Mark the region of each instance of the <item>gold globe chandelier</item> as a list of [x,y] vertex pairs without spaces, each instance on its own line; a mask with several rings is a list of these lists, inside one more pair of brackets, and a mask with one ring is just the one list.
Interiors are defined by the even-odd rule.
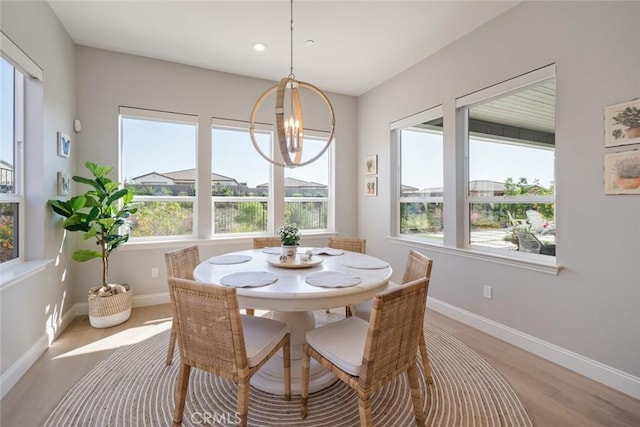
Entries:
[[[334,110],[328,98],[322,91],[312,84],[297,80],[293,71],[293,0],[291,0],[290,5],[290,74],[275,85],[266,90],[257,100],[252,110],[250,118],[250,136],[254,147],[263,158],[275,165],[292,168],[306,165],[312,163],[325,153],[333,139],[335,131],[335,115]],[[326,105],[329,111],[331,125],[330,134],[324,147],[315,156],[303,162],[304,133],[302,104],[300,98],[300,92],[302,88],[306,89],[320,97]],[[275,112],[275,122],[278,145],[282,160],[272,158],[261,150],[255,138],[255,121],[257,112],[265,99],[276,91]],[[285,119],[285,111],[289,114]]]

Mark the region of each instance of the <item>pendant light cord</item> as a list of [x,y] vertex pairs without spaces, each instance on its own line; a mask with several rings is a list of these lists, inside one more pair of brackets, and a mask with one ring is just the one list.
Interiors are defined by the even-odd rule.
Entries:
[[293,39],[293,0],[291,0],[290,5],[290,73],[289,78],[294,79],[295,79],[295,75],[293,71],[294,50]]

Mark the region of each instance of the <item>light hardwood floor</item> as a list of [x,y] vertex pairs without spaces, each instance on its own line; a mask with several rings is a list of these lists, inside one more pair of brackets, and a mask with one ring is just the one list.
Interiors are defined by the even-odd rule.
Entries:
[[[432,323],[450,333],[478,352],[508,380],[521,398],[536,426],[540,427],[577,426],[640,426],[640,401],[579,375],[439,314],[428,311],[427,316]],[[76,318],[11,391],[0,402],[0,426],[5,427],[32,427],[42,425],[51,411],[71,387],[100,361],[118,347],[140,341],[148,336],[149,326],[161,325],[170,328],[170,305],[157,306],[134,309],[131,319],[122,325],[106,329],[95,329],[90,327],[86,316]]]

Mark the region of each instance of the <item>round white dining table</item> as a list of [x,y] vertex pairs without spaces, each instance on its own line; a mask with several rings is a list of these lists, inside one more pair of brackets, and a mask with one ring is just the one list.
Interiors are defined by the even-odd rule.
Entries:
[[[307,332],[316,326],[313,310],[342,307],[369,299],[386,288],[392,273],[391,267],[385,262],[372,256],[346,251],[339,255],[312,255],[307,267],[300,257],[310,248],[298,248],[297,260],[291,263],[281,263],[275,248],[242,251],[225,254],[234,257],[239,256],[250,260],[231,264],[215,264],[215,257],[199,264],[194,271],[194,278],[201,282],[220,285],[223,277],[233,273],[246,272],[271,272],[277,276],[277,280],[269,285],[254,287],[237,287],[236,291],[239,305],[243,307],[273,311],[273,318],[288,323],[291,333],[291,365],[292,393],[301,394],[302,348]],[[283,394],[284,375],[281,356],[270,360],[252,377],[251,385],[263,391],[274,394]],[[321,271],[342,272],[360,278],[360,283],[346,287],[333,287],[313,286],[307,283],[305,279],[308,274]],[[337,380],[335,376],[311,359],[310,391],[314,392],[325,388]]]

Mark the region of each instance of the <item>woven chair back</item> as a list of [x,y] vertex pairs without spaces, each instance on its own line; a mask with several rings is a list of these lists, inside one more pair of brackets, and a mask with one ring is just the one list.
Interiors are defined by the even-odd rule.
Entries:
[[239,371],[246,371],[248,364],[235,288],[231,288],[207,284],[206,285],[193,281],[174,278],[169,278],[169,285],[174,304],[174,314],[178,319],[180,355],[183,363],[235,381],[238,377]]
[[373,308],[370,319],[360,378],[360,388],[369,389],[373,392],[416,363],[419,338],[423,332],[423,324],[428,288],[428,279],[422,278],[397,288],[393,288],[378,294],[374,297]]
[[351,238],[341,237],[330,237],[328,243],[328,247],[336,249],[340,249],[353,252],[362,253],[366,253],[366,240],[364,239]]
[[165,260],[167,275],[168,278],[172,277],[193,280],[193,272],[194,270],[200,262],[199,251],[197,246],[190,246],[165,253]]
[[271,236],[269,237],[257,237],[253,239],[253,249],[260,249],[268,247],[276,247],[281,246],[281,241],[280,237],[276,236]]
[[402,280],[402,285],[422,278],[430,279],[432,264],[432,260],[424,255],[414,250],[411,250],[408,256]]

